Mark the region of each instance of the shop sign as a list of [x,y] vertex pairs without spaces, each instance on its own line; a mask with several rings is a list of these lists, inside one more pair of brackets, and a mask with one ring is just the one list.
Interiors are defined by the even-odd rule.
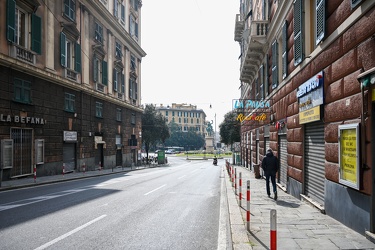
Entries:
[[316,107],[304,111],[299,113],[299,123],[302,124],[308,123],[311,122],[318,121],[321,119],[320,114],[320,106],[316,106]]
[[323,71],[321,71],[297,88],[297,98],[299,98],[298,102],[299,104],[299,112],[302,112],[323,104],[323,88],[324,82],[323,75]]
[[37,117],[19,116],[15,115],[15,116],[0,114],[0,121],[3,122],[7,122],[11,123],[12,122],[16,123],[29,124],[38,124],[43,125],[47,123],[47,121],[42,118]]
[[360,182],[359,177],[360,172],[359,168],[360,164],[359,159],[360,138],[359,133],[359,124],[357,123],[354,124],[339,125],[338,135],[339,137],[339,183],[359,190]]
[[246,116],[244,114],[240,113],[240,115],[239,113],[236,119],[237,120],[241,122],[246,121],[265,121],[267,119],[267,115],[264,113],[258,114],[254,113],[250,115]]
[[235,99],[232,101],[233,105],[233,109],[245,109],[249,110],[256,109],[263,109],[270,108],[270,103],[269,99],[268,101],[252,99]]
[[75,131],[63,131],[63,138],[65,142],[76,142],[78,137],[77,136],[77,132]]

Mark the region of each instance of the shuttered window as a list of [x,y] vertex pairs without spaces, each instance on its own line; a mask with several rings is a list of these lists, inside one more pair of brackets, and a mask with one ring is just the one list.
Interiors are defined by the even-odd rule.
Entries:
[[31,19],[32,26],[31,27],[31,38],[32,40],[31,49],[38,54],[41,54],[41,46],[42,28],[42,22],[40,17],[34,14],[32,14]]
[[275,89],[278,85],[278,44],[276,40],[272,43],[272,89]]
[[318,45],[323,39],[325,35],[325,0],[317,0],[316,5],[316,45]]
[[7,40],[10,42],[15,42],[15,31],[16,19],[15,14],[16,4],[15,0],[8,0],[7,3]]
[[264,88],[265,84],[264,79],[264,66],[262,65],[261,64],[259,72],[260,78],[260,93],[261,93],[260,97],[262,100],[265,98],[264,91],[265,93]]
[[115,69],[113,69],[113,90],[116,91],[117,91],[118,87],[118,71]]
[[75,66],[74,70],[77,72],[81,72],[81,45],[77,43],[75,43]]
[[303,58],[303,38],[302,29],[303,21],[302,14],[303,4],[303,0],[295,0],[294,3],[294,9],[293,7],[294,13],[294,65],[297,65],[302,62]]
[[108,67],[107,62],[103,60],[102,63],[102,84],[104,85],[108,85]]
[[287,46],[288,44],[287,42],[288,38],[287,33],[288,27],[288,23],[286,19],[282,28],[282,78],[285,79],[288,74],[288,59],[287,54],[288,56],[288,50]]
[[123,74],[121,74],[121,93],[124,94],[125,92],[125,75]]
[[66,67],[66,36],[62,31],[60,34],[60,61],[62,66],[65,67]]

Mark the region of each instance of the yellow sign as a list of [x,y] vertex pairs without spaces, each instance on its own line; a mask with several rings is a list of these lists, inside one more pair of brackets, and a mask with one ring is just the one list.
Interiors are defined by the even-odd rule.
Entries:
[[340,163],[341,167],[341,179],[348,181],[356,185],[358,181],[357,178],[357,170],[358,172],[357,164],[358,160],[357,149],[357,133],[355,128],[352,129],[346,129],[341,131],[341,141],[340,148],[341,150],[340,155],[341,159]]
[[299,113],[299,123],[302,124],[303,124],[315,121],[319,121],[320,119],[320,106],[316,106],[316,107],[309,109]]
[[241,114],[238,115],[236,120],[241,121],[239,122],[248,121],[265,121],[267,117],[265,113],[259,114],[253,114],[249,116],[245,116],[245,115],[241,113]]
[[372,91],[372,101],[375,101],[375,88],[373,88]]

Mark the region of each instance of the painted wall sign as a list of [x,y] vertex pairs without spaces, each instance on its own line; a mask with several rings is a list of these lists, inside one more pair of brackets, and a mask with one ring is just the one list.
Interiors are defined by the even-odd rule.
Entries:
[[38,124],[43,125],[47,123],[47,121],[42,118],[36,117],[27,117],[29,116],[23,117],[19,116],[15,116],[0,114],[0,122],[7,122],[11,123],[12,122],[16,123],[29,124]]
[[267,101],[252,99],[235,99],[232,101],[233,105],[233,109],[259,109],[270,108],[270,104],[271,105],[269,100]]

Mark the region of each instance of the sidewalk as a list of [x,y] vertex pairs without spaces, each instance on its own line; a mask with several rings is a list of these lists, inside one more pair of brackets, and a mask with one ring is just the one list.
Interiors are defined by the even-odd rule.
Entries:
[[103,175],[107,175],[122,172],[127,172],[146,168],[150,168],[158,166],[157,164],[149,164],[145,165],[130,167],[118,167],[111,169],[105,169],[92,171],[82,172],[74,172],[57,175],[45,176],[38,177],[38,175],[34,180],[34,176],[30,175],[29,177],[20,178],[11,180],[3,181],[1,182],[0,191],[25,187],[29,187],[47,184],[50,183],[54,183],[85,178],[88,178]]
[[[299,200],[278,188],[278,198],[276,202],[273,198],[272,194],[270,199],[265,192],[265,179],[255,179],[254,173],[240,166],[234,166],[237,171],[237,178],[239,178],[239,173],[242,172],[242,194],[243,198],[240,210],[241,212],[244,224],[243,228],[247,233],[250,244],[254,250],[269,249],[270,245],[270,209],[276,209],[277,213],[277,249],[326,249],[375,249],[375,245],[364,236],[349,228],[332,218],[322,213],[318,210],[307,203]],[[246,202],[247,180],[250,180],[250,234],[246,229]],[[229,175],[226,170],[226,183],[228,190],[228,201],[230,196],[230,191],[234,195],[234,189],[229,179]],[[242,243],[233,241],[234,249],[245,249],[238,246]],[[235,196],[238,204],[238,195]]]

